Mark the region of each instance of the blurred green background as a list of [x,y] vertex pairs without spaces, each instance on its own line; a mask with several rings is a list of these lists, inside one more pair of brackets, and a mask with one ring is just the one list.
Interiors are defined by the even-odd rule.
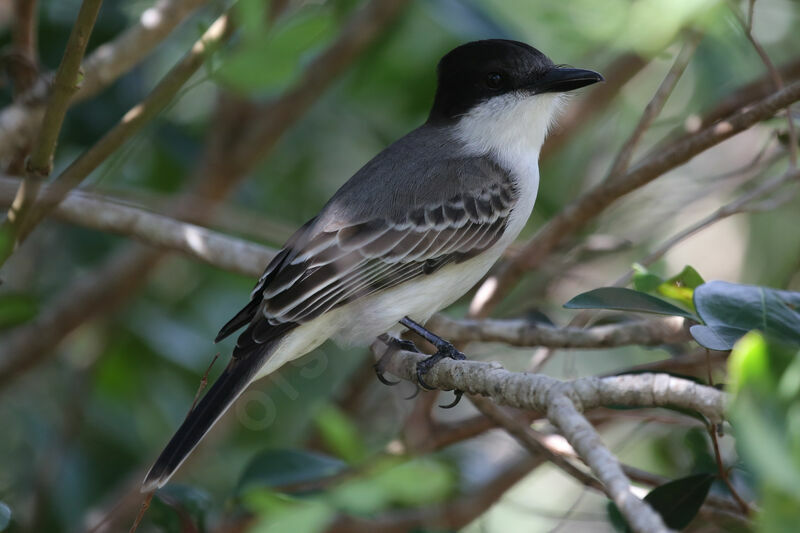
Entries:
[[[540,199],[523,236],[527,237],[580,192],[601,178],[680,48],[682,27],[693,26],[706,35],[662,114],[643,140],[645,149],[765,70],[725,2],[690,0],[529,1],[525,0],[416,0],[288,132],[214,217],[213,228],[276,247],[311,216],[348,177],[381,149],[425,120],[435,86],[435,62],[460,42],[501,36],[529,42],[558,62],[602,71],[622,54],[634,54],[647,62],[603,111],[580,123],[568,142],[542,160]],[[125,499],[186,413],[214,353],[222,354],[209,375],[222,371],[232,344],[211,344],[219,327],[247,301],[254,280],[172,255],[151,274],[145,286],[119,308],[81,326],[53,351],[55,355],[0,390],[0,499],[10,512],[7,531],[83,531],[93,526],[121,500],[128,501],[122,518],[96,531],[126,531],[139,500]],[[401,465],[379,461],[354,479],[329,491],[324,504],[311,497],[298,504],[270,492],[246,489],[263,477],[256,456],[274,477],[276,465],[293,464],[290,450],[317,450],[321,465],[301,454],[298,464],[338,472],[344,464],[362,464],[396,441],[414,402],[402,399],[408,393],[370,384],[357,406],[341,405],[355,376],[368,364],[367,350],[341,350],[331,343],[257,384],[211,433],[176,476],[164,499],[156,499],[140,530],[186,530],[180,513],[188,513],[198,527],[212,529],[247,508],[277,516],[296,505],[285,523],[263,525],[266,531],[301,531],[329,518],[330,508],[365,514],[459,498],[524,454],[510,438],[496,431]],[[229,46],[214,54],[170,106],[89,177],[83,187],[159,210],[180,191],[202,157],[218,90],[225,88],[261,102],[272,99],[293,82],[308,58],[330,41],[359,2],[351,0],[294,8],[272,33],[265,30],[263,0],[241,0],[242,27]],[[623,199],[600,219],[592,231],[632,243],[616,252],[590,255],[559,270],[554,264],[528,276],[496,313],[512,317],[539,310],[561,325],[573,315],[560,306],[578,292],[612,282],[658,243],[731,199],[744,179],[762,179],[785,169],[785,158],[767,156],[756,172],[724,179],[717,176],[748,164],[765,145],[770,155],[781,153],[772,130],[786,127],[777,120],[749,130]],[[730,218],[678,246],[653,268],[661,275],[673,275],[690,263],[705,277],[800,290],[800,210],[796,201],[770,212]],[[5,265],[0,288],[0,352],[4,333],[46,311],[54,297],[80,279],[89,279],[112,253],[128,245],[127,239],[48,220]],[[551,467],[535,469],[464,531],[548,531],[572,508],[565,531],[610,531],[603,499]],[[56,173],[94,142],[149,90],[223,9],[223,2],[212,2],[189,19],[143,63],[99,95],[68,112],[57,154]],[[698,464],[713,464],[702,430],[685,423],[660,424],[631,417],[608,426],[605,442],[627,462],[669,477],[685,474]],[[800,4],[787,0],[758,0],[753,31],[778,66],[800,55]],[[635,348],[561,353],[544,371],[559,377],[591,375],[668,357],[663,350]],[[79,5],[78,0],[40,0],[41,64],[55,70]],[[106,0],[89,44],[90,51],[135,22],[152,2]],[[471,357],[501,360],[510,369],[525,369],[533,350],[479,344],[466,350]],[[0,2],[0,46],[10,42],[10,0]],[[434,411],[434,416],[448,424],[474,415],[474,408],[465,404],[451,412]],[[449,310],[455,316],[464,316],[469,298]],[[289,470],[289,481],[298,481],[304,466]],[[586,98],[590,89],[572,97],[571,106]],[[742,474],[741,490],[753,491]]]

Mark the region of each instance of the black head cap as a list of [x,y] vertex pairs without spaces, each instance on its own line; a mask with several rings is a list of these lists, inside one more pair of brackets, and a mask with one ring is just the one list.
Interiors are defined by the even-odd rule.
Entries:
[[524,43],[510,40],[493,39],[470,42],[455,48],[442,58],[438,66],[438,86],[429,119],[429,123],[445,123],[453,121],[477,104],[495,96],[517,91],[525,91],[531,94],[570,90],[603,80],[601,75],[592,71],[558,67],[540,51]]

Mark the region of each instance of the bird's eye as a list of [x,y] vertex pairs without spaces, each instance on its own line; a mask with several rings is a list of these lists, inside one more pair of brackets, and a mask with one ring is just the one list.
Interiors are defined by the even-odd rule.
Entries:
[[502,87],[503,81],[503,76],[499,73],[493,72],[486,75],[486,85],[491,89],[498,89]]

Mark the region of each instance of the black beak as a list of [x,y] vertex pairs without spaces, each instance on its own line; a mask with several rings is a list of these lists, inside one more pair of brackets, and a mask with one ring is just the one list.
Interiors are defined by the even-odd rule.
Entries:
[[531,83],[530,87],[535,93],[558,92],[564,92],[569,91],[590,85],[604,80],[602,75],[594,71],[581,69],[553,67],[546,73]]

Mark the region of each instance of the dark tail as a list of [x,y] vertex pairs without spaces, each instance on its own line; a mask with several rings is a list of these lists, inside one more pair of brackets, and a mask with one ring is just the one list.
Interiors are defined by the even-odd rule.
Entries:
[[141,488],[141,492],[150,492],[163,486],[180,466],[214,424],[246,388],[272,351],[270,344],[259,346],[262,349],[243,358],[233,358],[222,374],[187,417],[160,455],[146,476]]

